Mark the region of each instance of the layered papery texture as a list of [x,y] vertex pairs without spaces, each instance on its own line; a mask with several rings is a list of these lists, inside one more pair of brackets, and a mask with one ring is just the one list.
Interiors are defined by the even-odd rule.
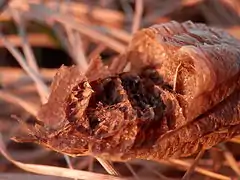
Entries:
[[140,31],[135,34],[127,50],[125,55],[131,63],[132,71],[115,74],[102,64],[101,59],[97,58],[92,61],[88,71],[85,75],[81,74],[77,66],[60,68],[53,81],[48,102],[41,107],[37,118],[44,123],[29,130],[29,135],[24,138],[16,139],[22,142],[29,141],[38,143],[59,152],[74,156],[87,155],[91,154],[95,156],[121,161],[138,158],[157,160],[172,157],[185,157],[193,154],[203,149],[207,149],[240,133],[239,120],[240,113],[239,84],[240,62],[240,42],[221,30],[208,27],[202,24],[169,22],[164,24],[154,26]]
[[186,121],[192,120],[208,110],[228,96],[237,89],[239,77],[240,63],[240,42],[223,30],[209,27],[203,24],[195,24],[190,21],[182,23],[171,21],[171,22],[153,26],[142,30],[136,33],[133,38],[127,51],[128,59],[132,65],[132,70],[138,72],[144,67],[148,66],[152,66],[158,69],[159,74],[163,79],[164,82],[170,86],[179,96],[179,101],[182,107]]

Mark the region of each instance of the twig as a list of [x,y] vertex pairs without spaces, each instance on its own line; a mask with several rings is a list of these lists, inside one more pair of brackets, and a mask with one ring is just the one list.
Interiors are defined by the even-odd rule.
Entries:
[[139,166],[138,165],[144,166],[143,167],[143,171],[149,170],[151,172],[156,175],[162,180],[181,180],[178,178],[174,178],[166,177],[165,175],[161,174],[161,173],[158,168],[159,168],[159,166],[156,162],[152,161],[144,161],[137,159],[138,160],[134,160],[127,163],[131,164]]
[[225,157],[228,162],[230,166],[235,172],[238,176],[239,178],[240,176],[240,171],[239,166],[237,162],[232,154],[225,145],[221,143],[222,144],[218,144],[220,145],[218,146],[222,148],[224,152],[223,152]]
[[1,133],[0,135],[0,152],[4,157],[10,161],[15,165],[27,171],[40,174],[55,176],[62,177],[73,178],[77,178],[81,177],[81,179],[88,180],[98,179],[111,180],[126,180],[126,178],[114,177],[107,175],[96,173],[89,172],[80,170],[75,170],[57,167],[51,166],[41,165],[31,164],[27,164],[14,160],[7,152],[5,147],[3,143]]
[[83,50],[83,42],[79,32],[75,31],[73,32],[74,34],[76,45],[76,50],[75,48],[76,54],[76,59],[78,63],[79,67],[81,67],[82,72],[84,73],[86,72],[88,68],[88,64],[85,54]]
[[[221,174],[215,173],[210,171],[203,168],[197,167],[195,167],[195,171],[197,172],[213,178],[221,180],[231,180],[231,178],[223,175]],[[169,159],[168,162],[160,162],[162,163],[177,167],[181,169],[187,169],[191,167],[191,166],[192,165],[187,162],[181,160],[175,159]]]
[[[0,97],[1,99],[10,103],[19,105],[20,106],[28,112],[34,116],[36,116],[37,112],[37,108],[32,104],[29,102],[25,102],[27,101],[23,100],[20,98],[2,90],[0,90]],[[72,169],[73,169],[72,165],[70,161],[69,157],[65,157],[67,163],[71,170]]]
[[70,26],[74,29],[78,31],[84,35],[85,35],[93,39],[93,41],[97,40],[99,42],[103,43],[110,48],[116,51],[117,52],[121,53],[125,51],[125,45],[113,39],[98,32],[90,28],[85,25],[83,25],[79,23],[77,24],[76,22],[65,17],[59,17],[55,18],[56,21]]
[[[209,165],[212,171],[215,172],[219,172],[219,171],[224,165],[224,161],[223,152],[218,150],[219,149],[213,148],[212,147],[209,151],[209,155],[212,162],[211,164],[206,164],[207,167]],[[198,164],[200,164],[200,159],[199,162]],[[207,180],[207,178],[205,179]],[[209,177],[208,179],[210,179]]]
[[0,0],[0,15],[2,13],[10,1],[11,0]]
[[28,64],[34,71],[39,72],[39,69],[36,62],[37,62],[32,50],[32,49],[29,44],[26,34],[25,25],[25,23],[19,12],[19,11],[16,10],[12,8],[10,8],[12,16],[13,16],[15,22],[18,29],[19,36],[21,37],[22,41],[22,45],[24,54],[26,58]]
[[139,28],[141,23],[141,20],[143,12],[143,0],[135,0],[135,13],[134,15],[132,28],[131,30],[132,34],[136,32]]
[[72,59],[74,59],[74,55],[72,50],[71,49],[70,43],[68,41],[65,34],[64,33],[63,28],[61,24],[55,23],[52,27],[53,30],[55,34],[60,41],[61,45],[64,49],[69,55]]
[[33,104],[29,102],[27,102],[19,97],[16,96],[3,90],[0,90],[0,98],[5,101],[10,103],[19,105],[21,107],[29,113],[34,116],[36,116],[37,112],[37,107]]
[[40,92],[42,93],[41,97],[45,98],[43,99],[42,99],[45,103],[47,99],[49,92],[48,94],[48,89],[46,85],[43,82],[36,72],[31,69],[26,63],[26,61],[19,51],[0,33],[0,39],[5,46],[8,50],[14,56],[17,61],[21,66],[33,80],[37,85],[38,83],[39,88],[41,88],[41,90]]
[[111,27],[98,26],[88,25],[91,27],[95,29],[100,32],[102,32],[108,35],[113,36],[113,37],[122,41],[126,43],[129,43],[131,39],[132,35],[126,31],[124,30]]
[[139,176],[138,176],[134,170],[131,165],[126,162],[125,164],[127,167],[131,172],[136,180],[140,180]]
[[[26,60],[30,68],[37,73],[39,73],[39,70],[36,59],[34,55],[31,47],[30,46],[28,41],[26,37],[25,25],[24,25],[25,23],[20,16],[19,12],[17,10],[10,8],[12,13],[12,15],[16,23],[18,30],[19,36],[20,36],[22,40],[22,44],[23,52],[26,58]],[[37,89],[41,98],[41,101],[44,102],[46,101],[46,96],[45,96],[47,92],[42,92],[42,88],[40,84],[36,84]],[[46,87],[43,88],[47,89]]]
[[[117,27],[121,27],[124,21],[124,14],[119,11],[109,9],[105,8],[93,7],[91,10],[91,18],[92,18],[98,22],[107,26]],[[88,5],[78,2],[65,2],[63,0],[59,8],[63,11],[67,9],[69,9],[75,17],[88,18],[89,14],[89,9]],[[22,9],[23,7],[24,9],[28,2],[28,4],[41,4],[40,0],[36,0],[20,1],[20,3],[19,4],[19,0],[16,0],[11,3],[14,7]],[[54,9],[59,2],[49,1],[45,1],[44,5],[51,9]],[[3,12],[5,13],[0,16],[0,21],[4,21],[12,19],[8,12]],[[11,0],[7,0],[8,2]]]
[[[97,21],[98,21],[110,24],[116,24],[120,25],[122,24],[124,19],[124,15],[121,12],[105,8],[93,7],[92,6],[91,13],[91,17]],[[70,11],[78,17],[89,16],[89,6],[85,4],[78,2],[64,2],[62,3],[61,3],[59,8],[63,11],[68,10]],[[45,3],[45,5],[51,8],[52,7],[54,7],[57,2],[51,1],[49,1]],[[106,18],[107,17],[109,18]]]
[[123,54],[119,55],[120,56],[114,58],[110,66],[111,71],[115,72],[116,73],[123,72],[124,68],[126,70],[125,68],[127,65],[128,64],[127,59],[125,55],[126,54]]
[[133,10],[130,4],[129,5],[129,1],[124,0],[120,0],[120,3],[122,8],[126,15],[125,16],[127,20],[127,22],[131,22],[129,21],[132,20],[133,14]]
[[[51,151],[47,151],[46,149],[37,149],[35,150],[29,150],[22,152],[13,152],[15,151],[11,152],[10,150],[12,156],[13,156],[14,159],[18,159],[20,161],[26,161],[24,162],[38,159],[41,159],[45,157],[51,153]],[[4,160],[6,159],[1,158],[0,162],[2,166],[3,163],[7,164],[9,164],[12,162],[8,161]],[[8,143],[9,142],[5,142],[6,146]],[[10,141],[8,138],[7,140],[10,142]]]
[[[81,38],[78,32],[77,32],[70,27],[66,25],[67,26],[64,26],[66,30],[68,39],[70,43],[72,51],[73,51],[74,56],[74,60],[77,65],[78,65],[82,72],[83,73],[85,73],[87,71],[88,65],[86,58],[83,51],[82,42]],[[72,14],[71,13],[68,8],[67,10],[66,10],[68,14]],[[68,4],[71,2],[67,1]],[[75,17],[73,16],[72,16],[73,18]],[[61,4],[60,2],[59,5]]]
[[116,176],[120,176],[120,173],[114,169],[110,161],[104,160],[101,158],[96,157],[96,158],[98,161],[104,168],[109,174]]
[[206,150],[201,150],[198,154],[190,168],[188,169],[182,178],[182,180],[190,180],[190,177],[197,165],[200,159],[203,155],[205,151]]
[[73,50],[73,53],[75,57],[74,60],[77,65],[78,65],[81,70],[81,71],[83,74],[87,71],[88,65],[86,58],[83,51],[82,42],[81,38],[79,34],[79,33],[72,29],[68,27],[66,27],[66,29],[69,41]]
[[[33,46],[41,47],[54,48],[58,48],[54,42],[47,36],[49,35],[38,33],[30,33],[32,34],[28,34],[26,38],[28,39],[30,45]],[[11,44],[14,44],[14,46],[22,46],[22,41],[21,37],[14,35],[5,35],[5,36]],[[4,46],[3,45],[1,41],[0,43],[0,47]]]
[[68,26],[75,30],[79,31],[82,34],[89,37],[94,41],[100,42],[104,44],[117,52],[121,53],[125,51],[125,45],[119,42],[114,39],[107,36],[97,31],[85,24],[83,24],[75,19],[66,15],[63,15],[53,11],[41,5],[29,4],[29,8],[27,12],[22,12],[25,16],[25,18],[43,21],[52,24],[58,22],[64,25],[64,26]]
[[235,143],[240,144],[240,137],[238,136],[235,137],[229,140],[230,142],[234,142]]
[[101,54],[106,48],[107,47],[103,44],[100,44],[89,54],[88,59],[90,60],[95,57]]

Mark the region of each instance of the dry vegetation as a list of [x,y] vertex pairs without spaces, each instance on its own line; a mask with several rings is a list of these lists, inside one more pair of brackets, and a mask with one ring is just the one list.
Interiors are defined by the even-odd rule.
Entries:
[[[240,0],[131,0],[81,0],[77,1],[63,0],[59,1],[53,0],[0,0],[0,28],[0,109],[0,151],[2,155],[0,159],[0,179],[65,179],[69,178],[82,179],[107,179],[112,180],[135,179],[163,180],[178,179],[218,179],[225,180],[236,179],[240,178],[239,149],[240,138],[230,140],[196,156],[185,159],[171,159],[167,161],[156,162],[136,160],[125,163],[113,163],[91,157],[70,158],[32,144],[18,144],[10,140],[13,135],[22,131],[17,121],[10,115],[16,115],[30,124],[41,103],[45,102],[49,93],[48,87],[57,68],[63,63],[67,65],[76,64],[85,72],[92,58],[100,54],[106,64],[112,63],[111,67],[116,69],[127,68],[126,62],[122,61],[121,55],[131,39],[132,34],[142,27],[171,20],[181,21],[190,20],[194,22],[203,22],[209,25],[224,28],[236,37],[240,39]],[[52,56],[46,49],[58,52]],[[30,172],[41,174],[36,175]]]

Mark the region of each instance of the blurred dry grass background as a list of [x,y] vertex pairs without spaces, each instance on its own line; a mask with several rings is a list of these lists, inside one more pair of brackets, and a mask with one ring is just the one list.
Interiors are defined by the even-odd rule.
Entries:
[[[41,103],[45,102],[49,92],[48,87],[58,67],[62,64],[68,65],[77,64],[85,73],[92,58],[99,54],[103,57],[104,63],[111,64],[111,68],[127,69],[126,62],[122,61],[121,55],[131,39],[132,34],[140,28],[147,27],[153,24],[171,20],[182,21],[191,20],[195,22],[202,22],[212,26],[224,28],[237,38],[240,38],[240,0],[106,0],[19,0],[0,0],[0,110],[0,130],[1,134],[0,151],[3,156],[0,155],[0,179],[62,179],[71,178],[88,180],[107,179],[117,180],[130,179],[168,180],[179,179],[189,179],[188,175],[192,173],[191,179],[216,179],[227,180],[240,178],[240,138],[235,138],[226,143],[219,145],[196,157],[191,157],[184,159],[172,159],[165,161],[156,162],[137,160],[126,163],[110,163],[100,159],[96,160],[92,157],[86,157],[70,158],[32,144],[17,144],[10,140],[11,136],[22,131],[18,123],[10,115],[16,115],[30,124]],[[114,175],[121,174],[118,176],[107,175],[107,172]],[[43,175],[31,174],[33,172]]]

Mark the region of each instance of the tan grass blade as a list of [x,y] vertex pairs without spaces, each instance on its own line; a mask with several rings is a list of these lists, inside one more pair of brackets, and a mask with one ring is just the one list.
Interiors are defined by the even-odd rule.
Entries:
[[236,160],[233,155],[224,144],[219,144],[219,146],[223,149],[223,153],[225,158],[228,162],[230,166],[235,172],[238,176],[239,178],[240,176],[240,171],[239,166]]
[[182,178],[182,180],[190,180],[190,177],[194,171],[199,161],[203,155],[205,151],[206,150],[201,150],[203,151],[200,151],[192,164],[186,172]]
[[[199,173],[215,179],[222,180],[231,180],[231,178],[224,175],[213,172],[212,172],[209,170],[199,167],[195,167],[195,171]],[[191,167],[191,164],[188,162],[182,160],[176,159],[169,159],[168,162],[162,162],[160,163],[166,164],[177,167],[180,169],[187,169]]]
[[[44,165],[28,164],[23,163],[15,160],[9,155],[2,140],[2,137],[0,133],[0,151],[3,156],[17,166],[22,169],[26,170],[26,171],[44,175],[48,175],[61,177],[70,178],[74,178],[86,180],[100,179],[103,180],[127,180],[127,178],[114,177],[114,176],[107,175],[96,173],[79,170],[75,170],[71,169],[57,167]],[[130,180],[129,177],[128,180]]]

